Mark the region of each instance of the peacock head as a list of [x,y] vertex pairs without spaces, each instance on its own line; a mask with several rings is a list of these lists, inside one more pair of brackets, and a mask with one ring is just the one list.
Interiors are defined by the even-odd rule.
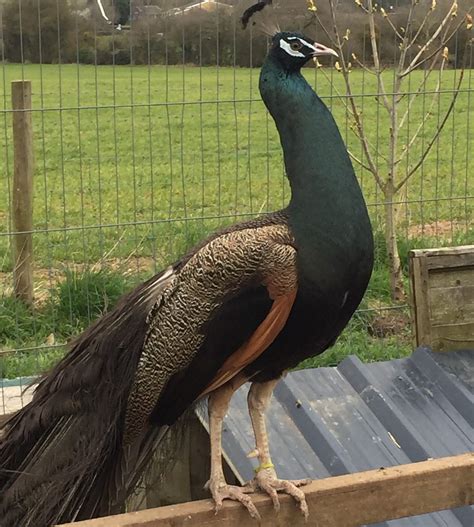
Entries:
[[278,32],[272,38],[272,44],[268,54],[278,61],[283,69],[289,72],[295,71],[299,71],[304,64],[309,60],[316,57],[326,55],[330,55],[338,57],[338,54],[332,49],[316,42],[312,39],[296,32]]
[[282,69],[288,72],[296,72],[300,70],[302,66],[312,58],[325,55],[339,56],[334,50],[316,42],[312,39],[298,32],[282,32],[279,28],[279,26],[275,19],[275,15],[272,8],[273,0],[258,0],[257,2],[246,9],[241,18],[242,25],[244,30],[249,24],[271,39],[272,44],[268,56],[276,60]]

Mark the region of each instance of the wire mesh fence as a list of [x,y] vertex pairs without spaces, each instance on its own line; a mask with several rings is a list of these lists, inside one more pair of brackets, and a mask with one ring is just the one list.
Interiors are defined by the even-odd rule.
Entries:
[[[221,226],[286,206],[289,193],[277,131],[259,96],[257,76],[269,42],[261,35],[240,29],[239,17],[248,3],[207,1],[184,5],[178,1],[120,1],[0,0],[0,126],[1,130],[0,185],[0,343],[1,413],[13,410],[5,391],[26,383],[4,379],[31,377],[53,364],[64,353],[65,343],[114,302],[126,289],[180,257],[194,243]],[[408,249],[417,246],[473,243],[472,214],[474,191],[470,153],[474,151],[474,93],[472,37],[467,24],[449,40],[449,58],[445,68],[435,67],[427,82],[423,82],[426,65],[413,71],[399,92],[385,91],[388,98],[400,98],[406,118],[399,135],[403,154],[398,167],[401,179],[422,159],[420,166],[392,201],[398,205],[399,244],[404,266]],[[34,175],[33,235],[35,304],[30,309],[13,297],[13,235],[11,198],[14,167],[12,127],[11,80],[31,80],[33,89]],[[386,350],[411,347],[406,303],[391,303],[384,240],[384,210],[387,200],[370,171],[354,163],[374,225],[378,262],[366,299],[343,343],[347,352],[360,352],[369,347],[386,358]],[[368,25],[353,14],[358,3],[340,1],[335,12],[347,39],[345,55],[354,57],[350,72],[353,96],[364,119],[368,142],[375,147],[375,162],[384,172],[392,124],[382,106],[379,80],[364,65],[374,63]],[[340,63],[330,62],[304,69],[304,74],[333,113],[354,159],[364,160],[364,150],[356,133]],[[325,34],[312,21],[307,2],[294,0],[280,7],[281,19],[324,40]],[[382,76],[390,86],[399,54],[397,35],[380,32],[381,58],[386,68]],[[407,1],[386,7],[395,18],[404,14]],[[433,134],[447,114],[440,134]],[[448,111],[456,93],[454,109]]]

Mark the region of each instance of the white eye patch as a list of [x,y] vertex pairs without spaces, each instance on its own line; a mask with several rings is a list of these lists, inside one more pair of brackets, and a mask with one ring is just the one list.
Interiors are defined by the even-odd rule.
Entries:
[[[301,51],[293,50],[288,42],[282,38],[280,41],[280,47],[284,50],[290,55],[294,57],[300,57],[304,58],[306,56]],[[298,41],[305,46],[314,51],[317,49],[311,44],[304,40],[298,37],[288,37],[288,40],[294,41]]]
[[316,47],[314,45],[299,37],[288,37],[288,40],[297,40],[312,50],[316,51]]
[[280,39],[280,47],[290,55],[294,57],[305,57],[305,55],[299,51],[293,50],[288,42],[287,43],[284,39]]

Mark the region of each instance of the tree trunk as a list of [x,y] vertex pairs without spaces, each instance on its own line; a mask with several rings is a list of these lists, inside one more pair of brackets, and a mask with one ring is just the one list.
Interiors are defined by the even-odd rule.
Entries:
[[405,298],[405,291],[402,276],[402,271],[397,242],[397,207],[393,202],[395,197],[392,189],[387,189],[385,196],[385,236],[390,276],[390,285],[392,300],[397,301],[403,301]]

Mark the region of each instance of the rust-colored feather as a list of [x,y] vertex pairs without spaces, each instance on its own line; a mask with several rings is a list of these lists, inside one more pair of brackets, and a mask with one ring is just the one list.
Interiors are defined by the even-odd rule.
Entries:
[[298,290],[294,289],[292,291],[275,299],[267,316],[248,340],[247,342],[228,358],[219,370],[214,378],[201,395],[202,396],[208,394],[221,386],[231,379],[249,364],[258,358],[269,346],[273,342],[285,325],[295,300],[297,291]]

